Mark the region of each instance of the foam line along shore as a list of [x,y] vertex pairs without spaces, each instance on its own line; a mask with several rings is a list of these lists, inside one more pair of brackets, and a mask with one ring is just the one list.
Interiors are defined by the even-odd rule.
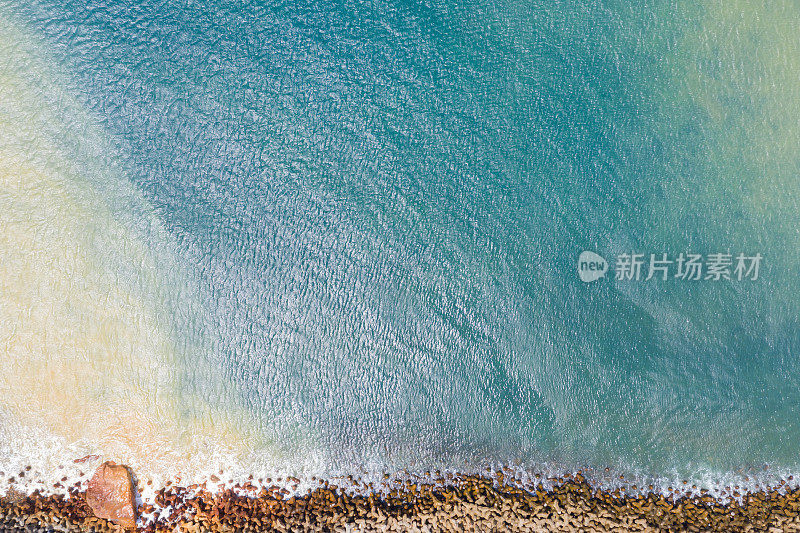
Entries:
[[[318,479],[316,488],[303,494],[292,494],[279,484],[297,487],[297,478],[259,480],[238,484],[213,493],[204,486],[169,486],[155,491],[154,503],[141,505],[137,530],[142,532],[381,531],[630,531],[800,531],[800,489],[780,484],[723,501],[688,489],[676,489],[667,496],[647,491],[598,490],[579,472],[569,476],[524,482],[515,478],[510,468],[478,475],[466,475],[430,473],[425,477],[387,476],[381,490],[354,490],[353,480],[342,480],[340,486]],[[86,493],[77,486],[69,488],[69,497],[32,495],[11,491],[0,499],[0,525],[6,531],[118,531],[118,525],[94,516],[86,501]]]

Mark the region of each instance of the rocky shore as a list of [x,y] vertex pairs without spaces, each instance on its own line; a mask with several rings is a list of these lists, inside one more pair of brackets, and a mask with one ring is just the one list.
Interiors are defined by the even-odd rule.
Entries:
[[[138,531],[150,533],[183,531],[194,532],[324,531],[329,532],[375,531],[420,532],[446,531],[450,532],[579,531],[800,531],[800,490],[774,489],[743,495],[740,501],[722,503],[707,495],[693,496],[681,495],[666,497],[654,494],[629,496],[594,489],[580,474],[559,480],[550,490],[544,490],[541,485],[525,488],[506,483],[503,471],[483,476],[449,476],[434,483],[421,484],[410,481],[395,481],[396,488],[388,492],[357,495],[325,482],[303,497],[287,497],[288,491],[275,486],[257,489],[250,483],[213,494],[202,487],[170,487],[157,491],[155,505],[143,504],[139,509]],[[123,531],[122,527],[95,516],[87,501],[87,493],[76,486],[71,488],[68,496],[23,495],[12,490],[0,498],[0,531],[17,532],[61,531],[88,532]]]

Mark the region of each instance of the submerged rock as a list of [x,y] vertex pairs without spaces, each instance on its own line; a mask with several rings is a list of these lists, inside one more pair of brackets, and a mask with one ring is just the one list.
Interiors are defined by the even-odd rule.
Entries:
[[97,517],[110,520],[127,529],[136,529],[136,508],[132,475],[128,467],[108,461],[99,466],[93,477],[89,482],[86,493],[86,502]]

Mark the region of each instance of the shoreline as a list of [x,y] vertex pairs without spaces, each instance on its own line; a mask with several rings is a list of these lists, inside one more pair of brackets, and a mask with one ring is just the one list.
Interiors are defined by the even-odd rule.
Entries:
[[[398,486],[387,493],[353,494],[336,485],[320,480],[320,486],[302,496],[289,496],[287,489],[274,486],[259,489],[248,483],[213,493],[200,486],[183,487],[171,486],[155,490],[155,505],[141,503],[138,531],[150,533],[174,532],[339,531],[740,531],[800,531],[800,489],[779,487],[743,494],[739,500],[720,501],[709,495],[688,495],[666,496],[652,492],[635,495],[628,495],[593,487],[580,473],[559,479],[547,490],[540,484],[525,488],[507,483],[503,471],[490,475],[468,475],[422,484],[409,480],[395,482]],[[69,488],[69,495],[24,495],[13,490],[0,497],[0,531],[67,531],[84,532],[119,531],[118,527],[94,516],[86,501],[86,491],[78,486]]]

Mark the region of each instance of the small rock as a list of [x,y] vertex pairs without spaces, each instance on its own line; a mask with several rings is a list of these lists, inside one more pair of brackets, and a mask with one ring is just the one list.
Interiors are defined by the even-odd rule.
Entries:
[[87,503],[97,517],[110,520],[127,529],[136,529],[136,509],[132,476],[130,470],[125,466],[108,461],[99,466],[87,487],[86,498]]

